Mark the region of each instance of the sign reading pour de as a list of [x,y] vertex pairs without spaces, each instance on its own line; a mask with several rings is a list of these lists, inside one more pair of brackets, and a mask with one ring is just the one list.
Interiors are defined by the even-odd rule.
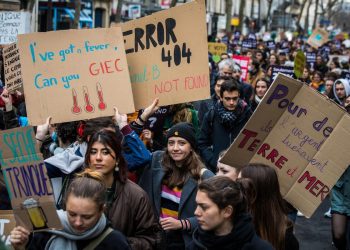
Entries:
[[348,148],[350,137],[350,116],[341,108],[308,86],[298,81],[279,74],[254,113],[221,161],[222,162],[239,168],[249,163],[263,163],[274,167],[278,175],[282,195],[285,199],[302,212],[305,216],[310,217],[319,205],[323,201],[349,164],[350,160],[350,154],[348,154]]
[[30,123],[34,125],[42,124],[49,115],[53,117],[53,123],[93,118],[103,116],[113,115],[113,106],[118,107],[122,113],[129,113],[134,111],[133,98],[121,29],[116,27],[108,29],[74,30],[20,35],[18,39],[18,45],[20,53],[27,111]]
[[206,12],[205,5],[203,0],[198,0],[145,17],[118,25],[122,27],[126,51],[136,108],[142,108],[147,106],[156,97],[160,98],[161,105],[166,105],[198,100],[209,98],[210,94],[209,72],[208,61],[208,50],[206,24]]
[[17,224],[26,228],[31,231],[36,231],[51,228],[61,228],[61,224],[57,214],[51,184],[46,172],[46,168],[38,147],[36,143],[33,127],[24,127],[10,130],[5,130],[0,133],[0,163],[9,196],[10,197],[14,215]]

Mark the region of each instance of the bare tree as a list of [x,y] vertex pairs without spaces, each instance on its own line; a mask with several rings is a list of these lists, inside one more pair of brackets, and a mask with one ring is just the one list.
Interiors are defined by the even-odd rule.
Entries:
[[303,0],[303,1],[300,8],[300,12],[299,12],[296,24],[297,27],[300,27],[300,23],[303,12],[306,4],[307,0]]
[[171,7],[175,7],[177,2],[177,0],[172,0],[170,6]]
[[305,25],[304,29],[306,30],[307,33],[309,26],[309,17],[310,9],[312,2],[312,0],[308,0],[309,2],[307,7],[307,11],[305,17]]
[[317,22],[318,14],[319,0],[316,0],[315,5],[314,19],[312,27],[314,30],[316,27]]
[[246,4],[245,0],[241,0],[240,2],[239,13],[239,26],[238,28],[241,33],[242,31],[242,29],[244,20],[244,16],[245,2]]
[[232,0],[225,0],[226,14],[226,32],[231,32],[231,27],[232,11]]
[[271,11],[273,0],[267,0],[268,2],[268,8],[266,22],[266,30],[269,31],[270,29],[271,12]]
[[115,22],[120,23],[121,21],[121,13],[123,2],[123,0],[118,0],[117,7],[116,11]]
[[72,25],[72,29],[78,29],[79,27],[80,14],[81,8],[81,0],[76,0],[75,3],[75,10],[73,23]]

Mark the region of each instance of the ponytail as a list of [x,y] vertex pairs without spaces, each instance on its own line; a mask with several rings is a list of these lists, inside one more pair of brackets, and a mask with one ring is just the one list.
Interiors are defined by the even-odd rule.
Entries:
[[72,181],[68,188],[64,198],[64,202],[66,203],[70,195],[74,195],[75,197],[84,198],[88,198],[92,199],[101,210],[102,210],[105,203],[106,187],[104,183],[104,179],[101,173],[87,168],[83,172],[76,174],[76,178]]

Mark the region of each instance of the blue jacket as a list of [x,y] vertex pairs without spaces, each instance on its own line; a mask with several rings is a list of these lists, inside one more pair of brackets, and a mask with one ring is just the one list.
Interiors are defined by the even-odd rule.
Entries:
[[[163,158],[164,151],[156,151],[149,159],[149,164],[144,168],[139,184],[146,192],[149,196],[156,214],[159,218],[160,215],[161,203],[161,184],[165,173],[161,164],[162,156]],[[189,178],[187,182],[184,184],[181,195],[179,207],[179,219],[188,219],[191,224],[191,231],[182,231],[183,238],[186,245],[191,241],[191,235],[198,224],[197,220],[194,214],[197,205],[195,201],[197,190],[198,182],[192,178]],[[201,178],[206,179],[211,177],[215,174],[208,170],[203,173]]]

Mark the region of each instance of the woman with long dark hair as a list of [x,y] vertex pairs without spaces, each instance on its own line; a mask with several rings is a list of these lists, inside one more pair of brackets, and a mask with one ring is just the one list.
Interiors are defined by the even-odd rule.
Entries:
[[[195,130],[190,123],[180,122],[171,127],[167,132],[166,139],[167,145],[164,151],[156,151],[149,155],[147,166],[140,165],[139,168],[143,170],[139,183],[149,196],[161,226],[164,231],[163,238],[166,245],[166,249],[183,249],[190,242],[192,230],[197,227],[197,221],[194,215],[195,207],[196,209],[195,199],[198,183],[203,179],[209,178],[214,175],[211,171],[207,170],[196,152],[196,139]],[[140,126],[153,113],[157,110],[158,100],[155,100],[150,106],[146,108],[142,114],[136,121]],[[129,126],[125,115],[116,114],[116,120],[122,130]]]
[[222,250],[229,249],[245,249],[268,250],[273,249],[271,245],[258,237],[255,231],[251,216],[247,211],[248,204],[243,186],[240,182],[244,180],[236,182],[225,176],[216,176],[204,181],[199,184],[196,200],[197,206],[195,213],[199,223],[199,228],[194,231],[193,240],[187,249],[204,249],[208,250],[213,249],[218,249]]
[[146,194],[139,186],[127,179],[127,165],[122,153],[121,139],[113,132],[109,130],[102,130],[97,132],[90,137],[85,156],[85,165],[89,168],[97,171],[103,174],[103,178],[107,188],[106,207],[105,211],[107,218],[111,221],[112,227],[122,232],[126,237],[132,249],[152,249],[156,247],[156,234],[158,230],[158,223],[155,216],[150,202]]
[[240,172],[239,177],[251,179],[256,189],[256,195],[252,202],[251,208],[250,208],[253,218],[255,229],[261,238],[270,242],[276,250],[295,250],[299,249],[299,244],[293,233],[293,223],[287,218],[287,210],[285,201],[282,198],[277,175],[274,168],[263,164],[250,164],[242,168]]

